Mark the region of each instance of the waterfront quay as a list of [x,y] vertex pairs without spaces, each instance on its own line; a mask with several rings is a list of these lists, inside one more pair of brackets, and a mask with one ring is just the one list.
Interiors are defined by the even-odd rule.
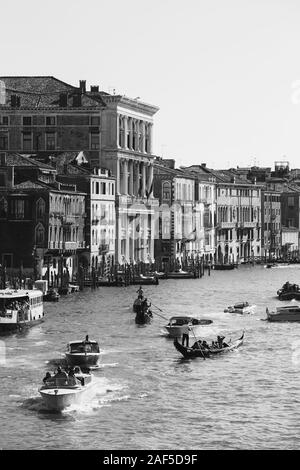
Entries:
[[[1,361],[2,391],[0,398],[0,409],[2,420],[1,447],[8,449],[207,449],[297,449],[300,443],[297,431],[299,419],[298,395],[299,387],[299,324],[274,324],[266,321],[266,307],[277,306],[276,291],[286,281],[299,282],[300,268],[298,264],[268,270],[262,265],[243,265],[229,272],[214,271],[211,277],[204,275],[202,279],[160,280],[159,285],[144,286],[144,294],[164,312],[156,311],[167,318],[184,313],[213,319],[213,323],[203,327],[203,338],[214,338],[221,332],[227,337],[236,338],[244,329],[245,339],[242,347],[217,359],[183,360],[163,331],[167,320],[155,314],[152,323],[143,328],[135,324],[131,305],[136,297],[136,286],[87,289],[61,298],[60,302],[45,304],[45,321],[26,332],[0,337],[6,352]],[[53,371],[61,361],[68,341],[83,338],[87,335],[99,341],[101,353],[100,368],[93,372],[98,382],[96,395],[91,401],[60,414],[49,413],[44,408],[37,389],[46,370]],[[235,302],[246,300],[256,305],[255,313],[251,315],[224,313],[224,308]]]

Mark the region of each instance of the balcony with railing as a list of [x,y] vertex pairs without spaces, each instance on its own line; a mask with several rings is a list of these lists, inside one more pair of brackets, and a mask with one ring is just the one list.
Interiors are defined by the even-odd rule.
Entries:
[[219,224],[219,228],[224,229],[230,229],[235,228],[237,224],[235,223],[237,222],[220,222]]

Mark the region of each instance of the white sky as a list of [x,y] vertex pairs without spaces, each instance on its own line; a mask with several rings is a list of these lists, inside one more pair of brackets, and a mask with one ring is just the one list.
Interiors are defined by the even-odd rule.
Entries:
[[154,133],[154,153],[169,158],[175,158],[178,166],[205,162],[211,167],[246,166],[255,164],[273,166],[274,160],[289,160],[291,167],[300,167],[300,0],[294,0],[53,0],[18,0],[14,2],[1,2],[0,11],[1,29],[0,58],[0,75],[52,75],[73,85],[77,85],[80,79],[86,79],[87,86],[99,84],[101,89],[126,95],[133,98],[139,96],[142,100],[161,107],[155,118]]

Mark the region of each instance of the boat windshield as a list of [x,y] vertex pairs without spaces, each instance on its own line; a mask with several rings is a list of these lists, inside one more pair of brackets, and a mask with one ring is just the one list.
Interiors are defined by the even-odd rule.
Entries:
[[99,353],[99,347],[98,343],[84,342],[77,342],[79,343],[74,343],[70,344],[70,352],[73,353]]

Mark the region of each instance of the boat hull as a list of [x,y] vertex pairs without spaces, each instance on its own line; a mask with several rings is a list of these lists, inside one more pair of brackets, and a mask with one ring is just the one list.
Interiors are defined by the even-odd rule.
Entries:
[[282,301],[295,299],[296,300],[300,300],[300,292],[285,292],[287,293],[282,293],[278,295],[279,300],[281,300]]
[[33,320],[17,323],[0,323],[0,333],[3,332],[9,332],[25,330],[25,329],[30,328],[34,326],[43,322],[44,322],[44,318],[40,318],[40,319]]
[[98,363],[100,357],[100,353],[88,353],[84,354],[76,353],[65,353],[66,359],[68,364],[74,366],[79,365],[77,366],[85,367],[96,366]]
[[177,339],[174,340],[174,345],[177,350],[182,354],[184,358],[193,358],[200,357],[204,358],[213,356],[227,352],[239,348],[243,343],[244,333],[240,338],[234,341],[224,348],[208,349],[194,349],[184,346],[179,343]]
[[274,314],[271,313],[267,314],[267,320],[270,322],[300,322],[300,314],[298,313],[294,314],[290,313]]
[[39,391],[42,397],[44,403],[46,407],[49,411],[53,411],[60,412],[72,405],[80,404],[85,400],[93,393],[94,383],[91,383],[83,387],[77,387],[73,389],[67,388],[57,388],[45,389],[41,388]]

